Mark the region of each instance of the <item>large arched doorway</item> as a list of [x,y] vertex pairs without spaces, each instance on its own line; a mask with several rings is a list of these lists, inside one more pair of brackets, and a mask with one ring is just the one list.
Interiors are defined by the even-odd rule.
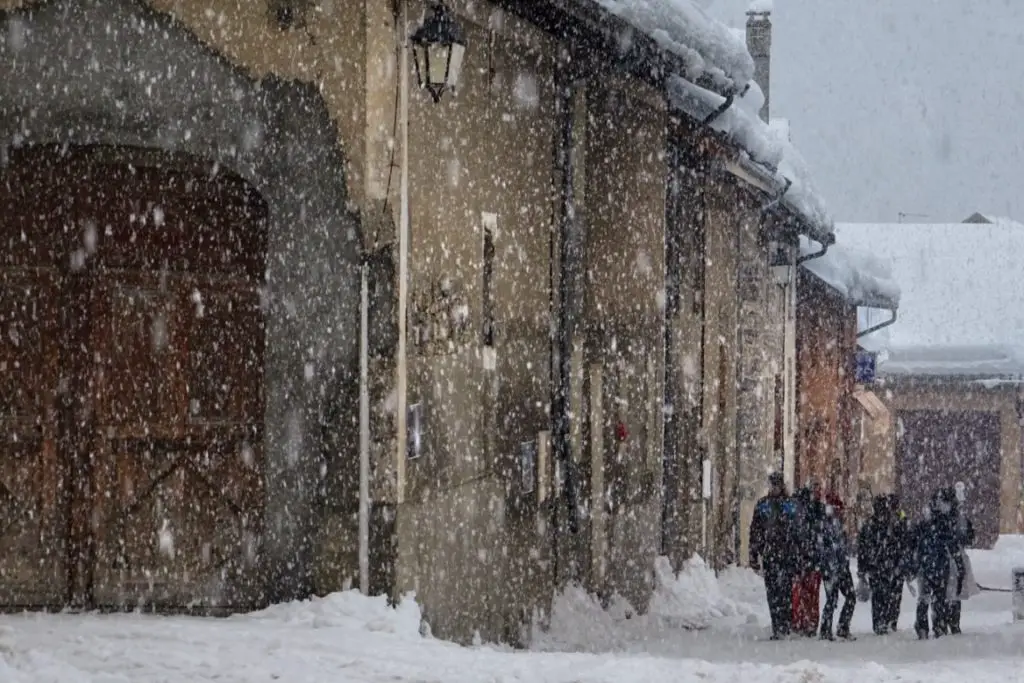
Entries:
[[238,608],[261,602],[263,587],[256,577],[256,551],[264,521],[264,320],[262,290],[267,264],[267,204],[241,178],[185,156],[101,147],[32,147],[12,151],[0,181],[0,604],[35,608],[62,605]]

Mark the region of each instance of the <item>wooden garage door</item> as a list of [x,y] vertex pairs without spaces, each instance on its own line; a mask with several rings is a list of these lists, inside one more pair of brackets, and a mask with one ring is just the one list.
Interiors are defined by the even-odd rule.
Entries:
[[999,487],[1001,426],[999,413],[980,411],[900,411],[897,415],[897,465],[898,488],[904,507],[914,520],[921,519],[921,512],[935,490],[962,481],[967,491],[967,510],[975,527],[978,547],[992,547],[999,533],[1000,491]]
[[62,474],[57,455],[57,410],[60,277],[52,271],[28,272],[0,270],[0,604],[14,606],[61,605],[65,596],[66,522],[62,494]]
[[173,163],[128,166],[94,150],[54,158],[49,150],[15,152],[0,185],[0,236],[7,249],[0,250],[0,437],[0,606],[74,605],[103,607],[234,608],[253,606],[263,600],[257,569],[263,506],[263,383],[264,321],[260,298],[265,262],[265,204],[238,179]]

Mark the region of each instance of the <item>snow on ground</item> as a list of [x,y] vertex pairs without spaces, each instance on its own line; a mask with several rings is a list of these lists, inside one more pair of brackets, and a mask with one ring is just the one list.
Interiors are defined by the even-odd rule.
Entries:
[[[675,578],[663,563],[656,567],[658,584],[650,615],[636,615],[623,600],[613,600],[607,611],[572,588],[557,599],[550,632],[540,637],[532,653],[489,646],[466,648],[420,635],[420,612],[411,598],[392,610],[383,601],[348,592],[224,619],[127,615],[0,615],[0,681],[14,683],[59,683],[306,681],[462,683],[636,683],[658,681],[817,683],[951,683],[1019,680],[1024,661],[1024,624],[1011,624],[1009,593],[984,593],[964,604],[964,635],[935,641],[917,641],[910,631],[914,602],[905,594],[900,633],[885,637],[869,635],[869,605],[859,603],[853,626],[860,639],[851,643],[823,643],[816,640],[765,641],[767,618],[760,579],[745,569],[728,569],[716,577],[696,558]],[[971,551],[974,569],[982,586],[1008,588],[1011,568],[1024,564],[1024,537],[1002,537],[993,551]],[[686,620],[708,628],[689,631],[678,626]]]

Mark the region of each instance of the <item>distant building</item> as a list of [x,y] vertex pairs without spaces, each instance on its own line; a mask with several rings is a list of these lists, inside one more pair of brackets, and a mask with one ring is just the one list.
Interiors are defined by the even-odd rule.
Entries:
[[900,317],[882,334],[865,336],[862,343],[878,353],[878,376],[872,387],[889,409],[862,438],[862,477],[871,480],[877,490],[896,490],[911,517],[918,517],[932,490],[964,481],[968,492],[968,508],[978,531],[978,545],[991,546],[999,533],[1018,533],[1022,528],[1021,418],[1022,414],[1021,386],[1024,379],[1024,278],[1018,256],[1024,252],[1024,226],[1007,219],[997,219],[976,214],[967,220],[974,224],[842,224],[837,227],[837,240],[885,254],[893,263],[893,275],[902,290]]

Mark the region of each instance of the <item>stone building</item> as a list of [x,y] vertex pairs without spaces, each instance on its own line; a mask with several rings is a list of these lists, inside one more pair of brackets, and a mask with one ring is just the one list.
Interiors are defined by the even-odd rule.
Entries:
[[699,12],[644,15],[616,2],[450,2],[444,20],[457,23],[466,47],[455,92],[420,90],[407,36],[434,15],[422,3],[199,0],[0,1],[0,239],[0,300],[3,449],[0,453],[0,595],[5,606],[235,610],[359,585],[398,597],[414,590],[436,635],[520,641],[524,625],[545,614],[556,587],[573,580],[602,595],[618,593],[644,608],[656,555],[667,554],[676,566],[696,551],[724,564],[743,554],[745,521],[768,470],[793,460],[794,262],[799,234],[831,242],[831,222],[807,182],[784,165],[793,149],[757,117],[766,108],[744,43]]

